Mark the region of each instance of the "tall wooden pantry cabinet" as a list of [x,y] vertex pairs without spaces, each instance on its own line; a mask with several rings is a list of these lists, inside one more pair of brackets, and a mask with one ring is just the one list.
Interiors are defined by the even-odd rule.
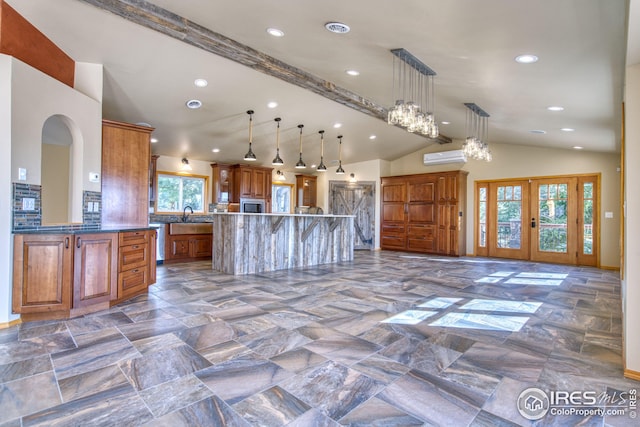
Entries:
[[385,177],[381,179],[381,249],[398,250],[456,256],[466,255],[466,228],[464,223],[466,216],[466,193],[467,171],[452,171],[401,176]]

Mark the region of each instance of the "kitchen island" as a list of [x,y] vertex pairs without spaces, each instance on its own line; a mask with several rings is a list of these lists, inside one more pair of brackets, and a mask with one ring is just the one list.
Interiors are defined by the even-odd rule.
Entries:
[[213,270],[236,275],[258,273],[300,267],[305,267],[353,260],[354,242],[354,217],[350,215],[269,214],[237,213],[213,213],[213,239],[212,266]]

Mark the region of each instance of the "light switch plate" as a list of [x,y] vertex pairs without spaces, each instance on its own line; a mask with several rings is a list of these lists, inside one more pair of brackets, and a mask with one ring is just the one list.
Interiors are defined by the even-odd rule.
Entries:
[[18,168],[18,180],[22,181],[26,181],[27,177],[27,172],[26,168]]
[[92,182],[99,182],[100,178],[100,177],[99,173],[91,172],[89,174],[89,181]]
[[609,219],[613,218],[613,212],[609,211],[606,211],[605,214],[605,218]]

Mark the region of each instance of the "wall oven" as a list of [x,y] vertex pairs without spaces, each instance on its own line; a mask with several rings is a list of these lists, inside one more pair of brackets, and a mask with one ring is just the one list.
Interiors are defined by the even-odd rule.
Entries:
[[240,199],[240,212],[247,213],[265,213],[265,200],[261,199]]

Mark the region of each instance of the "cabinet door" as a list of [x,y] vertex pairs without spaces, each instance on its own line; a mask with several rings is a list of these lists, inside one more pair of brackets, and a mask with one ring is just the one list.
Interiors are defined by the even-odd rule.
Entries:
[[239,193],[241,198],[253,198],[253,188],[252,183],[253,171],[249,168],[240,168],[239,173]]
[[102,226],[148,226],[149,191],[150,137],[151,128],[104,120],[102,135],[102,176],[101,180],[102,212]]
[[15,313],[45,313],[59,311],[69,311],[71,307],[71,292],[73,249],[73,235],[15,235],[14,240],[13,295],[12,308]]
[[74,292],[73,307],[78,308],[109,301],[117,298],[117,273],[118,239],[116,233],[97,233],[93,234],[83,234],[75,236],[74,253],[74,275],[73,286]]
[[191,240],[191,256],[196,258],[203,257],[212,257],[212,236],[208,235],[196,235]]
[[187,235],[181,235],[179,236],[172,236],[170,244],[170,254],[172,258],[186,258],[190,257],[190,237]]
[[255,169],[252,174],[252,193],[254,198],[266,198],[267,194],[267,184],[266,186],[267,178],[267,174],[265,170],[259,169]]

